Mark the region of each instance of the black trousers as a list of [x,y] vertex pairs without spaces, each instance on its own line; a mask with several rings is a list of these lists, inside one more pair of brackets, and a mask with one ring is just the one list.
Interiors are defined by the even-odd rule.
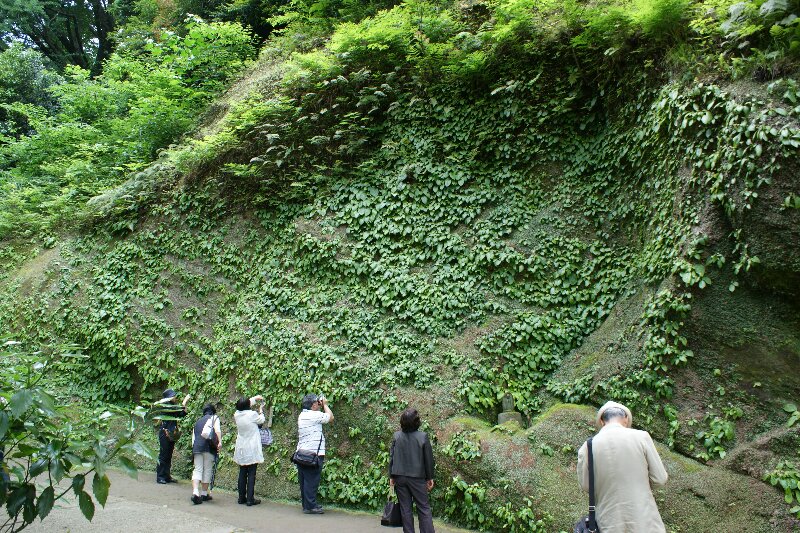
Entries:
[[171,469],[172,457],[175,446],[175,442],[169,440],[166,435],[163,429],[159,429],[159,443],[160,447],[158,461],[156,469],[156,474],[157,480],[163,480],[168,481],[171,477]]
[[310,510],[319,506],[316,500],[317,493],[320,481],[324,457],[319,456],[319,467],[306,467],[297,465],[299,483],[303,510]]
[[412,500],[416,504],[420,530],[420,533],[435,533],[432,518],[431,508],[429,502],[428,493],[425,479],[405,476],[393,476],[395,480],[395,489],[402,519],[403,533],[415,533],[413,516],[412,511]]
[[255,463],[250,465],[240,465],[238,483],[238,501],[241,503],[254,501],[254,491],[256,471],[259,464]]

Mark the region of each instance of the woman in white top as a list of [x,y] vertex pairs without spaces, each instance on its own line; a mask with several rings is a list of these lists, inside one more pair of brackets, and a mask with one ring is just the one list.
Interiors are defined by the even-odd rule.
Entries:
[[[234,417],[238,430],[233,460],[240,466],[238,485],[238,503],[250,506],[260,504],[260,500],[254,498],[255,475],[258,464],[264,462],[258,424],[264,424],[263,404],[258,402],[263,401],[263,396],[257,395],[251,398],[240,398],[237,402]],[[258,404],[258,412],[252,410],[253,405]]]

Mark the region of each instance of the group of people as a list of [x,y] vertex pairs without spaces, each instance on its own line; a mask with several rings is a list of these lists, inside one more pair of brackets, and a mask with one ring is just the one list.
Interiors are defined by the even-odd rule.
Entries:
[[[419,431],[421,420],[416,409],[406,409],[400,417],[401,430],[394,434],[390,452],[389,483],[396,493],[405,532],[413,532],[412,502],[416,503],[421,533],[435,533],[428,494],[433,488],[434,461],[431,443],[426,433]],[[302,400],[302,410],[298,417],[298,439],[296,451],[304,450],[314,452],[316,460],[314,465],[296,464],[303,514],[323,514],[324,510],[316,500],[326,453],[326,443],[322,426],[334,421],[334,415],[325,397],[307,393]],[[242,397],[237,401],[234,416],[237,432],[233,461],[239,465],[238,492],[238,503],[250,506],[262,503],[254,496],[255,478],[257,465],[264,462],[260,428],[265,422],[263,396],[257,395],[250,398]],[[221,423],[213,404],[206,404],[193,427],[192,448],[194,467],[192,475],[192,502],[197,505],[214,499],[210,493],[217,461],[219,445],[222,441]],[[163,391],[160,413],[159,438],[160,450],[155,479],[160,484],[175,482],[171,475],[171,464],[175,443],[179,436],[177,420],[188,415],[186,406],[191,396],[187,394],[180,405],[176,404],[177,394],[172,388]]]
[[[239,466],[238,489],[238,503],[253,506],[262,502],[255,497],[255,481],[257,466],[264,462],[260,429],[265,422],[263,395],[257,395],[250,398],[242,397],[237,401],[234,416],[237,432],[233,460]],[[302,399],[302,411],[298,418],[298,450],[305,449],[315,451],[317,458],[316,466],[297,465],[303,511],[307,514],[324,514],[323,508],[317,503],[317,495],[325,453],[325,440],[321,425],[333,422],[334,416],[325,398],[309,393]],[[193,468],[191,501],[195,504],[213,500],[210,491],[215,473],[222,437],[221,424],[214,405],[206,404],[193,427],[192,438]],[[177,394],[173,389],[166,389],[160,401],[158,436],[160,449],[156,472],[156,481],[160,484],[176,482],[171,475],[171,466],[175,443],[179,439],[178,420],[188,415],[186,406],[191,396],[187,394],[180,405],[176,404]]]
[[[589,452],[592,456],[593,478],[597,526],[605,533],[666,533],[651,488],[666,483],[668,475],[650,436],[646,431],[632,429],[632,414],[628,408],[616,402],[608,402],[597,411],[598,432],[592,439],[591,449],[585,444],[579,449],[577,470],[580,486],[586,491],[590,490]],[[413,504],[416,508],[421,533],[435,533],[428,493],[434,488],[434,458],[429,435],[419,430],[421,422],[417,409],[409,408],[400,415],[400,430],[394,433],[390,449],[388,480],[397,497],[404,533],[414,533]],[[334,416],[325,397],[307,393],[302,400],[302,410],[298,417],[298,440],[296,450],[316,453],[315,465],[296,464],[303,512],[307,514],[323,514],[324,510],[316,501],[326,450],[323,425],[333,422]],[[261,503],[253,496],[257,465],[264,461],[259,428],[265,423],[263,395],[237,400],[234,417],[237,433],[233,460],[239,465],[238,503],[250,506]],[[191,501],[196,504],[212,500],[210,491],[222,436],[219,418],[213,405],[207,404],[194,426],[192,440],[194,463]],[[157,471],[157,483],[171,483],[171,458],[177,436],[177,419],[186,416],[187,394],[179,407],[176,403],[177,393],[167,388],[161,402],[172,409],[159,428],[160,453]]]
[[[237,435],[233,459],[239,466],[238,489],[238,503],[253,506],[262,502],[255,497],[255,480],[257,465],[264,462],[260,430],[265,421],[263,410],[265,398],[259,394],[250,398],[244,397],[237,400],[234,418],[237,429]],[[220,419],[213,404],[206,404],[202,410],[202,414],[193,425],[192,440],[193,467],[191,501],[197,505],[214,499],[210,493],[216,469],[222,435]],[[158,433],[160,449],[156,472],[156,481],[160,484],[176,482],[171,475],[171,465],[175,444],[179,436],[178,419],[187,416],[186,405],[190,398],[190,394],[185,396],[181,405],[177,406],[175,402],[177,395],[173,389],[168,389],[163,392],[159,415],[160,422]]]

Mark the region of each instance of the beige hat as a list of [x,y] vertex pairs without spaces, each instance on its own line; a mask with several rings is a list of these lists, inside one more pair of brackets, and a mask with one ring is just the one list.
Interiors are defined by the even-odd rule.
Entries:
[[612,401],[608,401],[598,410],[596,418],[596,423],[598,427],[602,427],[601,417],[605,410],[612,407],[616,407],[622,409],[626,413],[627,419],[626,427],[630,428],[632,424],[632,414],[630,410],[625,406],[619,403]]

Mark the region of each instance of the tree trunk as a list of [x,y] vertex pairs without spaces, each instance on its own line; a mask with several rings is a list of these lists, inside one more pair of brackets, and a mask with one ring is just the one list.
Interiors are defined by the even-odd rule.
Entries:
[[114,21],[108,11],[111,0],[105,6],[102,0],[90,0],[94,17],[94,32],[98,40],[98,50],[91,71],[92,76],[96,76],[100,74],[102,70],[104,61],[109,58],[112,51],[112,43],[109,37],[114,28]]

